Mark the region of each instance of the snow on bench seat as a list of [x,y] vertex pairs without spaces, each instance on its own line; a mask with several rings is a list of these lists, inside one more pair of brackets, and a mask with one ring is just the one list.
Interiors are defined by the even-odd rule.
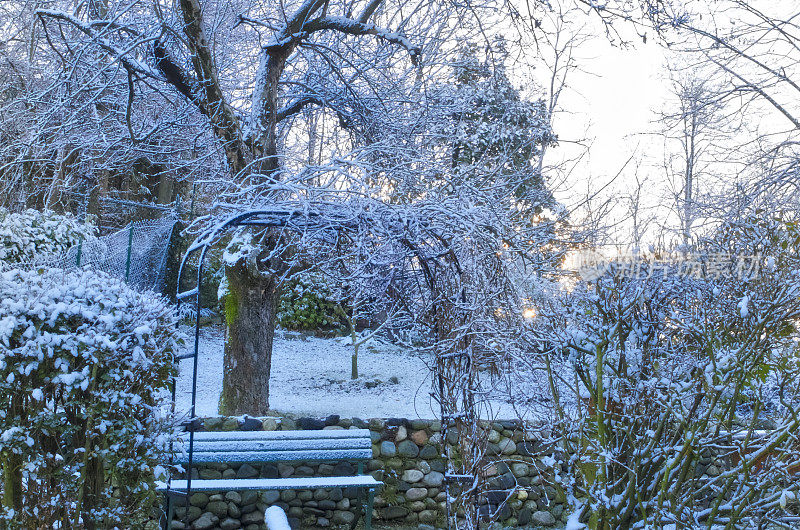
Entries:
[[[218,441],[235,439],[236,440],[260,440],[264,439],[277,440],[303,440],[320,439],[329,440],[333,439],[366,438],[370,438],[370,431],[367,429],[338,429],[334,430],[306,430],[284,431],[205,431],[195,432],[195,441]],[[188,434],[184,434],[184,436],[188,438]]]
[[[231,491],[248,490],[323,489],[352,487],[371,488],[379,488],[383,484],[370,475],[362,475],[358,476],[316,477],[303,477],[272,479],[263,478],[249,479],[195,479],[191,481],[191,491]],[[186,490],[188,482],[184,479],[172,479],[169,490],[178,492]],[[167,491],[167,483],[159,482],[156,487],[160,491]]]
[[[263,462],[368,460],[372,457],[371,441],[369,431],[365,429],[309,431],[260,431],[196,432],[193,447],[193,463],[216,463],[233,462],[240,463]],[[174,461],[178,463],[188,463],[188,440],[185,435],[183,440],[174,444]]]
[[[194,432],[192,447],[192,464],[217,463],[317,462],[359,461],[359,473],[363,472],[363,462],[372,459],[372,447],[370,431],[365,428],[344,430]],[[168,502],[166,521],[171,521],[174,512],[172,502],[173,496],[186,495],[193,491],[286,490],[343,488],[354,487],[369,490],[364,515],[365,529],[370,530],[374,495],[383,484],[370,475],[346,476],[230,479],[193,479],[190,483],[185,479],[173,479],[168,483],[158,482],[157,489],[165,494]],[[173,463],[188,464],[189,436],[187,432],[173,446]]]

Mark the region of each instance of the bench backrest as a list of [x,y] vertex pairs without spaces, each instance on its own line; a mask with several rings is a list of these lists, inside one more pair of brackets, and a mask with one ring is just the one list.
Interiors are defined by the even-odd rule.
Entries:
[[[314,462],[368,460],[372,458],[372,448],[369,429],[351,429],[344,430],[268,431],[196,432],[194,436],[193,455],[193,463],[233,463],[310,461]],[[173,445],[175,463],[188,463],[189,433]]]

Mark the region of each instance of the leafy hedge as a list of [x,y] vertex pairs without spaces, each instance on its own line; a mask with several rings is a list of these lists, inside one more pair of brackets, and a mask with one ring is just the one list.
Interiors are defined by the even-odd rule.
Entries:
[[58,254],[77,244],[81,241],[95,236],[95,229],[92,225],[80,223],[74,216],[68,214],[64,215],[49,211],[40,211],[31,209],[18,213],[11,213],[4,208],[0,208],[0,261],[11,263],[28,262],[43,256]]
[[158,499],[154,481],[166,471],[159,465],[170,436],[169,399],[168,385],[174,370],[173,356],[180,346],[176,316],[165,300],[151,293],[138,293],[110,275],[86,270],[66,271],[51,268],[36,272],[15,269],[0,272],[0,453],[4,484],[0,526],[12,528],[139,528],[146,524]]
[[332,300],[333,294],[331,290],[325,283],[323,278],[312,273],[301,273],[289,280],[282,294],[278,314],[278,322],[283,328],[293,330],[325,330],[339,327],[341,323],[339,312],[338,303]]

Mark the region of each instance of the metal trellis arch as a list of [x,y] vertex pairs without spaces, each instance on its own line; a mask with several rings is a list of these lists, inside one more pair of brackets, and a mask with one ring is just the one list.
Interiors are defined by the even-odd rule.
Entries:
[[[180,493],[188,498],[191,494],[194,436],[196,419],[197,375],[199,352],[202,280],[204,261],[209,250],[227,231],[240,227],[257,227],[262,229],[281,228],[297,231],[312,229],[325,233],[336,233],[356,230],[365,223],[374,223],[369,217],[338,216],[306,209],[274,208],[253,210],[234,215],[201,233],[188,248],[183,258],[178,272],[176,297],[179,304],[194,298],[195,313],[194,346],[192,352],[177,357],[176,360],[192,359],[191,405],[188,418],[185,423],[189,434],[186,474],[186,491]],[[444,245],[444,251],[425,255],[418,245],[398,233],[397,240],[417,258],[426,283],[432,294],[437,291],[437,279],[433,264],[445,262],[457,276],[462,273],[455,255],[441,236],[430,234],[433,240]],[[464,350],[455,352],[437,352],[436,375],[440,398],[445,392],[444,366],[454,362],[466,362],[466,370],[473,371],[471,356]],[[452,404],[439,399],[444,435],[451,418],[474,418],[474,410],[454,411]],[[196,276],[196,283],[193,288],[181,291],[182,281],[191,258],[199,252]],[[474,481],[475,475],[462,473],[446,473],[446,483],[468,483]],[[472,388],[466,388],[467,397],[462,403],[466,409],[474,408],[474,401],[471,397]],[[450,460],[445,443],[443,444],[443,457]],[[176,386],[173,378],[172,393],[174,407]],[[438,308],[434,300],[432,311],[438,313]],[[450,503],[448,499],[448,521],[450,518]],[[457,297],[464,298],[463,289]],[[437,319],[432,327],[439,328]],[[434,329],[438,334],[444,330]],[[166,485],[169,492],[170,480]]]

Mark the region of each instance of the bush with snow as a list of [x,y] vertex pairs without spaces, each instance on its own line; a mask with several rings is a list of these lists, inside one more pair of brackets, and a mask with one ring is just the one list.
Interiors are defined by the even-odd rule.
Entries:
[[[800,426],[800,363],[796,324],[800,318],[800,276],[796,257],[782,256],[793,265],[769,271],[751,249],[741,248],[738,256],[704,253],[706,275],[683,272],[692,262],[639,264],[650,268],[637,276],[627,267],[614,265],[584,289],[575,289],[574,296],[582,301],[569,308],[557,345],[575,371],[570,378],[548,369],[558,422],[577,480],[564,485],[580,500],[590,529],[656,527],[672,523],[683,528],[724,524],[740,529],[762,516],[779,518],[786,514],[779,501],[794,496],[800,451],[796,436]],[[759,259],[746,273],[736,274],[740,259]],[[715,260],[727,268],[716,271]],[[781,238],[776,238],[774,247],[781,248]],[[770,250],[760,238],[760,249]]]
[[278,321],[282,328],[293,330],[325,330],[340,326],[341,322],[340,318],[341,310],[337,310],[339,305],[331,299],[334,297],[332,291],[321,276],[311,273],[300,273],[289,280],[282,293],[278,315]]
[[49,527],[74,528],[141,527],[150,516],[157,497],[153,482],[165,472],[159,463],[170,437],[169,395],[168,386],[175,369],[173,359],[181,341],[177,333],[177,317],[164,299],[150,293],[138,293],[110,275],[86,270],[68,271],[49,269],[31,272],[16,269],[0,272],[0,456],[4,476],[2,526],[17,528]]
[[81,241],[95,237],[95,229],[92,225],[80,223],[74,216],[67,214],[63,215],[50,211],[41,211],[29,209],[19,213],[12,213],[0,207],[0,262],[11,263],[28,262],[40,257],[58,254],[77,244]]

